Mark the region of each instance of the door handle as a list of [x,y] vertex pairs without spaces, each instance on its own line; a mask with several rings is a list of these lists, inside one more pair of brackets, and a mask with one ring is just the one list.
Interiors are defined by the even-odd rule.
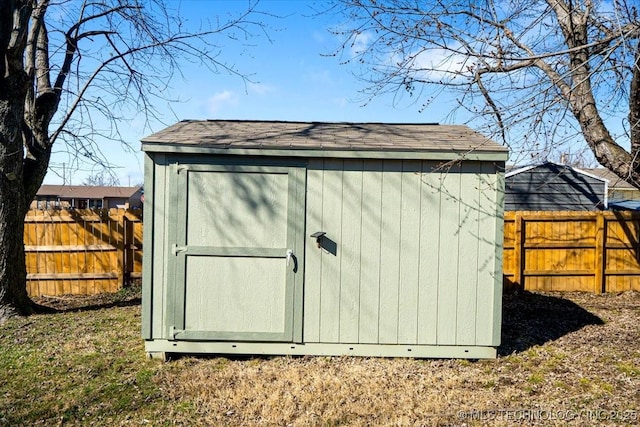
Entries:
[[298,269],[298,261],[296,257],[291,249],[288,249],[286,253],[286,262],[287,268],[290,264],[290,262],[292,259],[294,264],[293,271],[295,273],[297,273]]

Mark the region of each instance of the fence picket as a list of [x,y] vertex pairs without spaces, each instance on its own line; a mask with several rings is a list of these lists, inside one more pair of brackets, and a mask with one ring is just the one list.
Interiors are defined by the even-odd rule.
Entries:
[[544,291],[586,291],[598,293],[631,290],[640,290],[640,213],[630,212],[505,212],[505,254],[511,253],[510,262],[504,264],[505,287]]
[[[42,211],[32,210],[26,215],[24,237],[27,266],[27,290],[31,296],[73,294],[94,294],[104,292],[114,292],[130,283],[125,278],[141,276],[141,256],[138,249],[132,249],[133,253],[129,255],[132,260],[126,267],[122,262],[124,247],[141,248],[141,232],[124,236],[124,220],[141,229],[141,212],[121,209],[107,210]],[[131,237],[126,241],[122,241],[126,237]]]

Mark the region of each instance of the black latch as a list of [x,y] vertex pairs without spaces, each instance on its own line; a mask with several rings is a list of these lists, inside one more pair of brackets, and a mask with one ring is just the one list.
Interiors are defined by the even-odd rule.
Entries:
[[322,239],[323,241],[325,234],[326,236],[326,232],[322,231],[317,231],[309,236],[316,239],[317,247],[320,248],[322,247]]

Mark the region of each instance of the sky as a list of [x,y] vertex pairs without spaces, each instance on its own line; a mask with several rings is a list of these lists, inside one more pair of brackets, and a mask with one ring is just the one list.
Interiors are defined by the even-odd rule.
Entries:
[[[151,122],[151,128],[143,126],[143,117],[136,118],[125,128],[124,137],[133,148],[128,150],[113,142],[102,146],[103,153],[114,166],[112,173],[124,187],[143,183],[143,155],[140,149],[140,139],[178,121],[188,119],[272,120],[293,121],[370,122],[418,123],[451,122],[447,117],[451,110],[445,100],[425,111],[420,111],[420,105],[405,94],[399,97],[383,96],[366,102],[360,92],[366,85],[355,77],[353,66],[341,64],[339,59],[330,55],[339,45],[341,39],[328,30],[339,25],[339,16],[316,13],[328,5],[322,1],[262,0],[257,9],[268,13],[254,17],[267,25],[268,38],[261,34],[241,44],[222,39],[223,46],[221,60],[235,65],[238,71],[249,77],[250,82],[224,72],[217,74],[185,61],[181,67],[182,77],[173,78],[167,97],[181,101],[157,106],[162,120]],[[196,0],[184,0],[179,3],[182,15],[193,28],[197,28],[202,20],[211,20],[246,9],[248,1]],[[45,179],[44,184],[80,184],[90,175],[100,172],[100,168],[88,163],[70,167],[69,153],[58,152],[53,155],[50,170]]]

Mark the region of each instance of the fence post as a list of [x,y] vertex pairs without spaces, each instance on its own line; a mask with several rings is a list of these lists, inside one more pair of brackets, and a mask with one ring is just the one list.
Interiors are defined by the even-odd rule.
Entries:
[[523,249],[524,235],[523,218],[520,212],[516,212],[514,220],[514,278],[513,283],[522,290],[524,290],[524,274]]
[[606,292],[606,282],[605,267],[606,263],[605,259],[606,255],[606,231],[607,223],[603,212],[598,212],[596,219],[595,252],[595,264],[594,287],[594,292],[597,294],[601,294],[602,292]]
[[131,273],[133,270],[134,265],[133,261],[134,231],[133,223],[127,216],[125,212],[122,218],[123,224],[123,257],[122,261],[123,267],[122,287],[128,287],[131,283]]

